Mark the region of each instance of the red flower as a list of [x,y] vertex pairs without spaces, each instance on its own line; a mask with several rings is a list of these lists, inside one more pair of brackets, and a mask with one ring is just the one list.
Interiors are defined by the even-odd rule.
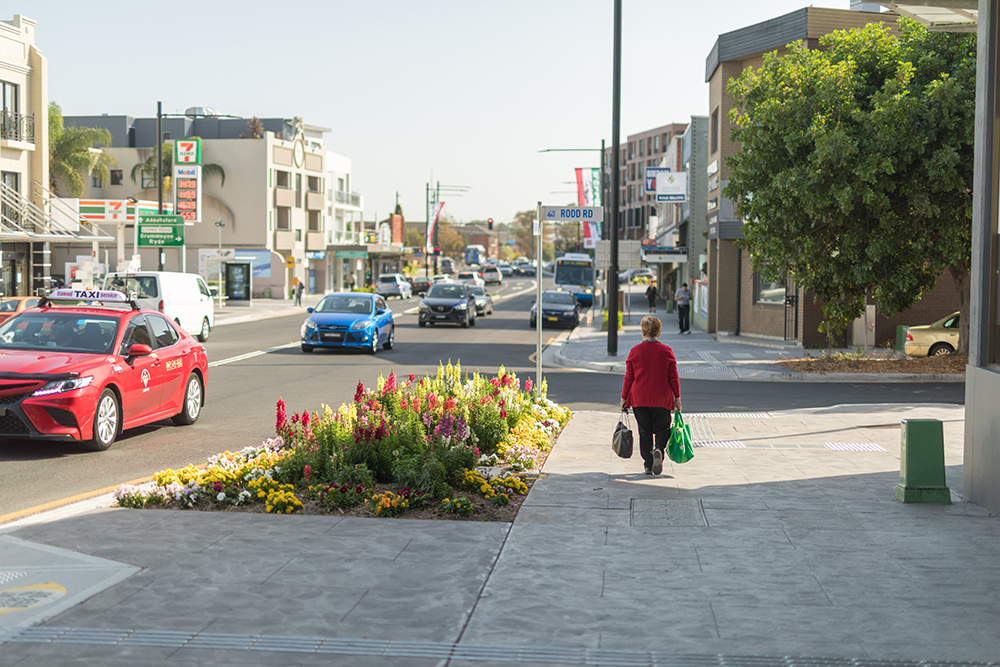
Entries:
[[530,378],[525,381],[525,392],[531,393],[533,386],[532,380]]
[[354,402],[360,403],[364,396],[365,391],[363,383],[359,380],[354,398]]
[[457,405],[457,400],[453,397],[449,397],[444,403],[443,408],[445,412],[449,412],[455,409]]
[[281,433],[287,426],[285,402],[281,399],[278,399],[276,406],[276,433]]
[[412,383],[413,382],[414,382],[416,378],[415,374],[410,373],[408,376],[408,381]]

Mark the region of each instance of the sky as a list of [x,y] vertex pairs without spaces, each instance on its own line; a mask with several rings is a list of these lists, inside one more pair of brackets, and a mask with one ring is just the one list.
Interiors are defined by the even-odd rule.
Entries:
[[[210,106],[223,113],[247,117],[302,117],[305,123],[333,129],[324,138],[328,148],[352,159],[352,189],[364,197],[366,221],[386,217],[398,199],[407,220],[425,220],[426,184],[468,187],[466,194],[443,196],[446,214],[459,222],[478,220],[510,221],[517,211],[575,202],[574,167],[598,167],[601,140],[611,144],[612,102],[613,0],[345,0],[264,2],[207,0],[181,5],[128,1],[37,0],[5,8],[37,20],[36,44],[49,60],[49,99],[60,104],[65,115],[111,115],[154,116],[158,99],[166,112],[179,113],[192,106]],[[805,7],[805,0],[623,0],[621,140],[627,135],[709,113],[704,61],[719,35]],[[850,0],[825,0],[814,5],[847,9]],[[555,148],[593,148],[592,152],[538,152]]]

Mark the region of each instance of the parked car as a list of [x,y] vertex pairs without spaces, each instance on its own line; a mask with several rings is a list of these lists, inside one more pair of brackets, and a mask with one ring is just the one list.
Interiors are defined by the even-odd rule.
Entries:
[[11,297],[0,299],[0,323],[23,311],[36,306],[40,302],[40,297],[32,297],[22,296],[20,297]]
[[467,283],[481,286],[485,286],[485,283],[480,274],[473,272],[460,272],[456,277],[457,282]]
[[498,267],[496,266],[487,266],[482,269],[481,275],[485,284],[489,284],[493,283],[498,284],[502,284],[503,277]]
[[336,347],[361,349],[375,355],[380,345],[387,351],[394,348],[394,325],[393,314],[383,297],[377,294],[349,292],[331,294],[323,298],[315,308],[307,308],[308,316],[300,329],[301,350],[307,354],[317,348],[329,348]]
[[450,275],[454,273],[454,268],[453,259],[445,257],[440,259],[440,269],[442,273]]
[[959,313],[956,312],[931,324],[909,327],[905,343],[905,353],[910,356],[935,356],[953,353],[959,346]]
[[[571,328],[578,326],[580,318],[579,304],[573,294],[557,290],[547,290],[542,293],[542,303],[541,314],[543,327],[548,324],[565,326]],[[529,317],[529,326],[533,328],[536,326],[536,303],[533,301]]]
[[402,299],[409,299],[412,295],[412,287],[410,282],[401,274],[395,273],[389,274],[381,274],[376,283],[376,293],[386,298],[392,296],[396,296]]
[[107,450],[124,430],[170,418],[179,426],[196,422],[204,405],[208,368],[205,347],[160,312],[142,308],[119,291],[59,289],[42,300],[37,307],[18,314],[0,325],[0,391],[3,395],[3,417],[0,421],[0,437],[25,438],[83,442],[93,450]]
[[477,315],[487,315],[492,314],[494,308],[492,295],[482,286],[474,285],[470,285],[469,290],[475,298],[476,310]]
[[132,273],[110,273],[105,277],[104,290],[116,290],[128,295],[135,294],[139,308],[159,311],[196,337],[201,342],[207,341],[214,326],[214,303],[212,295],[204,280],[198,274],[175,272],[144,271]]
[[451,323],[458,324],[463,327],[476,326],[476,307],[475,298],[471,292],[469,283],[441,283],[433,285],[419,305],[418,326],[423,327],[428,324]]
[[413,294],[424,295],[432,284],[433,285],[435,281],[432,277],[423,277],[420,276],[411,278],[410,282]]
[[513,270],[512,265],[508,262],[504,261],[500,261],[497,266],[499,269],[501,274],[506,277],[513,275]]

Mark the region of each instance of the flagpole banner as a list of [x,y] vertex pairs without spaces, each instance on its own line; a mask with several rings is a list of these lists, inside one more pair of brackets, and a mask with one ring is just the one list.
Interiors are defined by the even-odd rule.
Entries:
[[445,204],[445,202],[434,202],[432,207],[433,215],[431,220],[428,224],[427,241],[427,251],[430,252],[433,248],[438,246],[438,226],[439,218]]
[[582,221],[583,231],[583,246],[587,249],[595,248],[599,232],[597,228],[597,223],[592,221]]
[[590,181],[592,194],[590,206],[602,206],[601,177],[600,168],[592,168]]
[[585,184],[583,176],[583,168],[576,168],[575,172],[578,194],[578,205],[583,206],[589,205],[586,203]]

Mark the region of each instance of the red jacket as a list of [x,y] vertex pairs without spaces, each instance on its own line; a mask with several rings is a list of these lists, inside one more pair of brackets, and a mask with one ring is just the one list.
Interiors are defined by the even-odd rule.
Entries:
[[628,407],[662,407],[673,410],[674,406],[674,399],[680,397],[679,378],[676,359],[670,347],[657,341],[645,341],[632,347],[625,364],[627,368],[622,389],[622,395]]

